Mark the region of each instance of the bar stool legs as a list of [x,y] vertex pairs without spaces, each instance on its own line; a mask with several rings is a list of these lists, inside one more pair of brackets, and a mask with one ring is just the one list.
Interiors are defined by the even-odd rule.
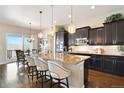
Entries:
[[52,80],[53,80],[51,76],[50,77],[50,88],[52,88]]
[[68,78],[66,78],[67,86],[68,89],[69,87]]
[[69,87],[68,78],[69,77],[65,78],[66,79],[66,83],[60,81],[65,79],[57,79],[53,78],[59,82],[52,84],[53,80],[52,76],[51,78],[50,76],[51,81],[50,82],[50,88],[51,88],[55,85],[57,84],[59,89],[61,87],[60,84],[62,84],[66,86],[67,86],[68,89]]
[[[41,83],[41,87],[43,88],[43,86],[44,82],[47,82],[51,80],[52,79],[48,79],[46,78],[47,76],[50,77],[49,75],[46,75],[46,73],[48,70],[44,71],[39,71],[40,73],[40,78],[39,76],[36,82],[37,85],[37,82]],[[44,79],[45,79],[46,80],[44,80]]]
[[58,88],[60,88],[60,80],[58,80]]

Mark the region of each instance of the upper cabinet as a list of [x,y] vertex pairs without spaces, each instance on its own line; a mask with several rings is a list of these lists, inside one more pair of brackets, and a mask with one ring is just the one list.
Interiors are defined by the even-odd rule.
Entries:
[[103,45],[104,44],[105,36],[104,28],[102,27],[98,27],[100,28],[94,28],[89,31],[89,44],[92,45]]
[[89,26],[85,26],[87,27],[77,28],[75,33],[74,34],[70,34],[69,32],[69,40],[68,44],[71,46],[72,45],[76,45],[76,39],[81,38],[87,38],[88,40],[90,27]]
[[76,33],[72,34],[69,34],[69,39],[68,44],[71,45],[76,45],[76,41],[80,38],[84,39],[85,38],[88,40],[90,45],[124,45],[124,20],[120,20],[122,21],[118,21],[109,23],[104,23],[104,27],[100,27],[91,29],[90,28],[89,26],[76,29]]
[[87,27],[77,28],[76,31],[75,36],[76,34],[75,38],[88,38],[89,37],[89,33],[90,27],[88,25]]
[[124,20],[119,21],[110,23],[104,23],[105,33],[105,44],[112,45],[110,44],[119,45],[124,44]]

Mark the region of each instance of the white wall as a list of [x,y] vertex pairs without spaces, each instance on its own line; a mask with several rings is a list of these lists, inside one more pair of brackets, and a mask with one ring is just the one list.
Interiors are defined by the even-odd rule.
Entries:
[[[2,61],[6,61],[6,37],[7,33],[10,33],[22,35],[29,35],[30,31],[29,33],[29,29],[24,28],[10,25],[2,24],[0,24],[0,63]],[[32,30],[32,31],[34,35],[34,37],[35,39],[33,48],[37,48],[38,46],[37,35],[37,31]]]

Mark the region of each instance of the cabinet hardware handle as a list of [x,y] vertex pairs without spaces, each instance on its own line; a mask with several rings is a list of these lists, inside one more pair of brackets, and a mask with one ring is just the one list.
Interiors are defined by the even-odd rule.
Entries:
[[112,44],[114,44],[114,40],[112,40]]

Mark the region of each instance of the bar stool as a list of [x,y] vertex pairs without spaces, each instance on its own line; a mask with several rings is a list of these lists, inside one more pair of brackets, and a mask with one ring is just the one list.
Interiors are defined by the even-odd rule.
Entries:
[[[51,80],[50,86],[52,87],[53,86],[56,84],[58,84],[58,87],[60,87],[60,84],[65,84],[63,85],[67,86],[67,88],[69,88],[68,79],[68,78],[71,74],[71,71],[66,69],[62,66],[60,65],[55,61],[48,61],[48,66]],[[52,84],[53,79],[57,80],[59,82],[57,83]],[[63,80],[66,79],[66,83],[60,81]]]
[[28,77],[29,79],[31,75],[32,79],[33,82],[34,76],[37,76],[37,71],[35,63],[34,58],[30,57],[27,57],[27,67],[28,73]]
[[[43,78],[45,77],[46,80],[46,76],[50,77],[50,76],[46,74],[48,70],[48,65],[46,61],[40,57],[39,57],[35,59],[35,62],[37,70],[37,79],[36,83],[39,82],[40,82],[42,83],[42,87],[43,87],[43,82],[46,82],[50,80],[48,80],[44,81]],[[42,79],[42,81],[39,80],[40,77]],[[40,73],[40,76],[39,75]]]

